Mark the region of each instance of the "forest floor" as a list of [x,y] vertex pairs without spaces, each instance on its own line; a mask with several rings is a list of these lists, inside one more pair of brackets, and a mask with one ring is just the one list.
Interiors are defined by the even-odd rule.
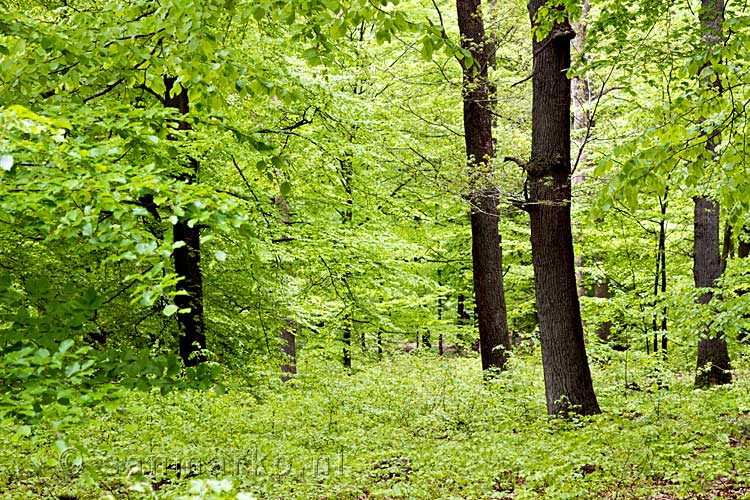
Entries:
[[616,353],[608,362],[593,362],[595,385],[604,414],[593,418],[564,420],[545,417],[542,372],[537,351],[515,356],[509,371],[484,384],[476,358],[441,359],[431,355],[397,355],[347,374],[321,362],[300,365],[300,376],[285,384],[275,376],[228,383],[226,393],[190,390],[167,394],[132,392],[119,404],[87,411],[83,420],[26,427],[2,427],[0,437],[6,445],[0,452],[0,497],[5,498],[135,498],[412,499],[683,499],[750,499],[750,370],[746,361],[738,361],[734,385],[695,391],[690,374],[671,371],[645,355]]

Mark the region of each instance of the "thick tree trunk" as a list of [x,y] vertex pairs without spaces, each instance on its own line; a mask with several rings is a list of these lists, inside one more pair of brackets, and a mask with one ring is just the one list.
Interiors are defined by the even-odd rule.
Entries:
[[[718,203],[703,197],[694,198],[695,206],[694,237],[694,271],[695,287],[700,288],[708,288],[712,287],[721,274],[721,263],[719,239],[720,228],[719,219],[720,212]],[[711,385],[731,383],[731,367],[726,342],[717,334],[709,332],[701,332],[701,338],[698,345],[696,386],[703,387]],[[710,291],[701,295],[698,300],[699,304],[708,305],[714,296]]]
[[[177,320],[181,330],[179,341],[179,352],[185,366],[194,366],[205,360],[200,351],[206,348],[203,299],[203,283],[200,262],[201,255],[200,244],[200,229],[198,225],[189,226],[187,218],[180,218],[173,226],[173,242],[183,241],[185,245],[172,251],[176,275],[181,279],[177,286],[188,294],[175,296],[175,304],[182,310],[186,308],[187,312],[177,312]],[[189,111],[189,101],[187,89],[182,87],[178,93],[171,95],[176,81],[175,77],[164,77],[165,90],[164,103],[166,107],[175,108],[185,116]],[[181,179],[187,183],[197,183],[199,162],[191,157],[188,164],[180,175]],[[179,123],[179,130],[189,130],[192,126],[186,121],[182,119]]]
[[[570,65],[570,40],[576,36],[568,22],[556,26],[545,40],[533,42],[534,57],[532,127],[532,155],[527,167],[529,194],[527,206],[531,222],[531,241],[548,413],[552,415],[562,414],[571,411],[586,415],[600,412],[593,386],[585,348],[582,323],[576,285],[570,209],[571,197],[570,124],[571,83],[565,74]],[[540,8],[547,0],[533,0],[528,4],[532,25]]]
[[[696,288],[711,288],[722,273],[720,246],[720,210],[719,203],[705,196],[694,197],[695,207],[694,234],[694,278]],[[731,368],[727,345],[720,332],[700,332],[701,338],[698,344],[696,386],[701,387],[731,382]],[[699,14],[703,43],[707,51],[712,51],[723,42],[724,0],[702,0],[702,7]],[[707,133],[706,150],[713,156],[719,140],[718,130]],[[723,88],[720,80],[717,76],[704,83],[710,88],[721,94]],[[708,292],[699,296],[698,303],[705,305],[711,301],[713,294]]]
[[464,62],[463,75],[464,127],[467,156],[470,164],[473,187],[469,199],[472,206],[471,216],[473,273],[475,300],[477,309],[483,370],[494,368],[504,369],[507,359],[507,351],[510,347],[502,270],[502,253],[498,225],[498,202],[494,187],[487,186],[482,174],[491,171],[491,162],[494,156],[491,103],[487,74],[490,59],[480,7],[480,0],[457,0],[458,21],[463,47],[471,52],[475,64],[468,66]]

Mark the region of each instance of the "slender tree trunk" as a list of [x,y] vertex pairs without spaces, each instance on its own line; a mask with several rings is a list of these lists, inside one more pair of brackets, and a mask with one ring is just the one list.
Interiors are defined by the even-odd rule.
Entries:
[[282,376],[282,381],[287,381],[291,379],[291,376],[297,373],[296,364],[296,337],[293,330],[293,324],[287,321],[287,325],[282,327],[280,331],[281,349],[285,357],[284,361],[281,366]]
[[[585,143],[585,136],[589,126],[588,106],[590,101],[590,87],[588,78],[584,75],[579,75],[573,81],[572,89],[573,121],[573,127],[577,148],[580,152],[577,171],[572,176],[572,186],[585,182],[584,164],[586,164]],[[573,46],[578,54],[583,54],[585,47],[588,17],[590,8],[588,0],[582,0],[582,14],[580,19],[574,26],[577,36],[573,41]],[[586,294],[584,279],[585,258],[580,253],[576,258],[576,279],[578,287],[578,296],[583,298]],[[599,324],[597,331],[603,326]],[[579,222],[574,224],[578,228]]]
[[[589,106],[591,99],[591,93],[589,79],[584,75],[580,75],[573,80],[572,91],[573,119],[573,128],[576,137],[575,144],[579,152],[577,169],[572,178],[572,184],[576,185],[585,181],[585,165],[587,161],[585,150],[586,131],[590,128],[591,118],[589,114]],[[573,41],[574,49],[580,54],[584,53],[586,40],[588,17],[590,9],[589,0],[582,0],[582,16],[575,24],[574,28],[577,36]]]
[[494,153],[492,134],[492,118],[490,92],[487,80],[490,46],[487,42],[480,7],[480,0],[457,0],[458,23],[462,39],[462,46],[472,54],[475,63],[469,67],[464,61],[463,74],[464,127],[467,157],[470,165],[473,186],[469,199],[472,206],[471,215],[473,274],[475,300],[477,309],[483,370],[505,367],[510,344],[503,284],[501,244],[498,225],[498,201],[495,187],[487,185],[485,174],[491,170]]
[[[341,212],[342,224],[348,227],[352,227],[353,217],[353,188],[352,184],[353,174],[353,167],[351,158],[347,157],[343,159],[339,159],[341,180],[346,196],[346,205],[343,211]],[[343,349],[342,348],[343,360],[343,364],[346,369],[350,369],[352,365],[352,319],[349,312],[344,316],[344,323],[342,331]],[[351,273],[347,265],[343,280],[346,286],[351,277]],[[355,95],[358,90],[355,87]]]
[[[659,301],[659,297],[665,295],[667,288],[666,277],[667,279],[666,266],[666,217],[668,206],[668,198],[669,190],[668,186],[663,197],[659,197],[659,201],[661,216],[659,223],[659,229],[657,245],[656,267],[654,279],[654,307],[655,309]],[[667,309],[665,305],[662,310],[661,325],[658,321],[658,314],[654,310],[653,321],[653,349],[654,353],[658,352],[660,344],[663,350],[666,350],[667,344]],[[661,331],[661,344],[658,336]]]
[[352,334],[351,321],[348,315],[344,319],[343,332],[342,330],[343,342],[343,347],[342,351],[343,357],[343,365],[347,370],[351,368],[352,364],[351,351],[351,340]]
[[[437,302],[437,315],[440,331],[438,339],[438,353],[442,356],[444,352],[444,339],[442,331],[443,302],[443,297],[440,295]],[[442,286],[442,272],[438,269],[438,285]]]
[[[571,225],[571,186],[570,129],[571,83],[566,74],[570,64],[570,42],[576,35],[567,21],[556,26],[543,41],[534,40],[533,98],[532,119],[532,155],[527,167],[529,198],[526,208],[530,214],[532,252],[548,413],[552,415],[562,414],[571,411],[586,415],[600,413],[587,360],[575,275],[575,264]],[[539,9],[548,0],[530,0],[528,7],[533,26]]]
[[[661,290],[662,296],[665,296],[667,291],[666,249],[666,227],[667,193],[665,193],[665,198],[662,207],[662,222],[660,230],[662,236],[661,245],[661,272],[662,276],[661,281]],[[666,352],[668,344],[667,315],[668,311],[667,305],[664,305],[662,311],[661,331],[662,335],[661,341],[662,347],[662,355],[666,357]]]
[[[720,249],[720,207],[718,202],[706,196],[698,196],[694,198],[695,208],[694,233],[694,278],[696,288],[711,288],[720,276],[722,269]],[[731,383],[731,368],[727,345],[720,332],[705,331],[700,334],[701,338],[698,344],[696,386],[703,387],[711,385]],[[712,51],[723,42],[724,0],[702,0],[702,7],[699,14],[703,42],[707,51]],[[711,156],[715,156],[715,150],[719,140],[719,131],[707,133],[706,149]],[[722,92],[722,81],[717,76],[704,83],[718,93]],[[708,292],[701,295],[698,300],[699,304],[707,305],[714,295]]]
[[[596,334],[602,341],[606,342],[610,339],[612,323],[609,321],[605,321],[596,326]],[[605,278],[595,285],[594,296],[601,299],[609,299],[609,280]]]
[[733,233],[733,228],[731,224],[727,223],[726,222],[724,231],[722,248],[721,261],[721,271],[722,275],[726,269],[729,259],[734,257],[735,253],[733,241],[734,236]]
[[[173,242],[183,241],[184,245],[172,251],[176,275],[181,279],[177,286],[188,294],[175,296],[175,304],[181,309],[188,312],[177,312],[177,319],[180,326],[179,351],[185,366],[194,366],[205,360],[200,351],[206,348],[203,299],[203,289],[202,270],[200,264],[201,253],[200,246],[200,226],[189,224],[187,218],[180,218],[173,226]],[[165,106],[177,109],[183,116],[189,112],[189,101],[187,89],[183,87],[173,95],[173,89],[176,81],[175,77],[164,77],[165,90],[164,99]],[[187,183],[197,183],[199,162],[191,157],[180,175],[181,179]],[[191,126],[187,121],[181,120],[178,125],[180,130],[190,130]]]
[[465,300],[466,298],[464,294],[459,294],[457,297],[457,325],[467,325],[470,318],[469,314],[466,312],[465,305]]

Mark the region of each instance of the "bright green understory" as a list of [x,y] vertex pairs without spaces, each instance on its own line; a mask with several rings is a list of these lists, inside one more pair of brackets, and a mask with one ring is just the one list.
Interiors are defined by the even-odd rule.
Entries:
[[536,351],[514,356],[510,371],[483,385],[477,359],[440,359],[433,356],[395,356],[350,374],[331,372],[331,365],[301,365],[301,375],[286,385],[273,379],[251,388],[238,378],[225,392],[185,390],[164,395],[131,391],[119,405],[91,410],[82,421],[67,425],[47,422],[32,429],[5,424],[2,428],[3,449],[0,470],[0,489],[13,497],[142,498],[579,498],[654,498],[656,493],[694,499],[697,492],[722,497],[750,480],[750,365],[744,357],[737,361],[736,383],[711,390],[694,390],[692,374],[674,372],[651,356],[611,352],[609,361],[594,365],[595,384],[605,414],[586,421],[545,418],[541,365]]

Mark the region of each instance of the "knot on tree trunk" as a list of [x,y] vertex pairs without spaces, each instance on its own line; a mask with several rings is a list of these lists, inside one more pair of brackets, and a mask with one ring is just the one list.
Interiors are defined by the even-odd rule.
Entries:
[[562,156],[563,155],[558,155],[553,158],[531,159],[525,166],[525,171],[530,178],[536,180],[561,174],[567,174],[569,170],[568,164]]
[[551,40],[558,42],[568,42],[574,39],[577,35],[570,23],[566,21],[565,23],[559,24],[554,27],[549,35]]

